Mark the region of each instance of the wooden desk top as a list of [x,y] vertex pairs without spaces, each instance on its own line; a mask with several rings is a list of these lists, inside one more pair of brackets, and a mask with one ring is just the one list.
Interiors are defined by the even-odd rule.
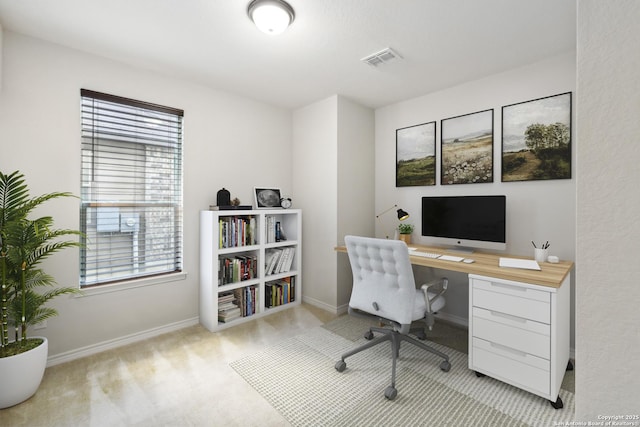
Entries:
[[[539,263],[541,270],[534,270],[499,267],[499,259],[502,257],[528,259],[532,258],[502,254],[475,252],[466,255],[446,250],[440,247],[431,247],[411,244],[410,246],[420,251],[458,256],[473,259],[474,263],[455,262],[416,256],[410,256],[411,264],[416,265],[480,275],[545,286],[559,288],[573,267],[573,261],[561,261],[557,263],[551,263],[545,262]],[[334,249],[339,252],[347,252],[345,246],[339,246]]]

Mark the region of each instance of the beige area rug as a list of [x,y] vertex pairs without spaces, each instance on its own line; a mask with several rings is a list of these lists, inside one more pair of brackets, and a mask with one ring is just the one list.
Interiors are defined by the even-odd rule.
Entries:
[[306,333],[285,339],[257,353],[246,356],[229,364],[294,426],[546,426],[561,425],[574,419],[574,394],[562,388],[560,395],[564,403],[564,409],[554,410],[547,400],[488,377],[478,378],[468,369],[467,354],[433,342],[433,346],[449,355],[452,368],[447,374],[438,368],[441,359],[405,342],[398,363],[396,385],[398,396],[393,402],[384,398],[384,390],[390,383],[391,372],[390,345],[382,344],[346,359],[347,369],[339,374],[333,366],[343,353],[366,342],[363,335],[368,323],[349,316],[343,316],[324,326],[311,329]]

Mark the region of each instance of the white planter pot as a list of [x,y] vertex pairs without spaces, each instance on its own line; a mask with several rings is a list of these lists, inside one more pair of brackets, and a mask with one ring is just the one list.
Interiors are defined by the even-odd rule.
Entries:
[[42,344],[31,350],[15,356],[0,358],[0,379],[2,382],[2,387],[0,387],[0,409],[13,406],[26,400],[35,394],[42,380],[46,366],[48,351],[48,342],[46,338],[42,337],[36,337],[45,340]]

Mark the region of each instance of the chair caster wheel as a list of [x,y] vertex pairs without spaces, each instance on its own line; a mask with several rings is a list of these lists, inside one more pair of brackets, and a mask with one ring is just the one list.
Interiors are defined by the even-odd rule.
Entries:
[[387,398],[389,400],[393,400],[395,399],[397,395],[397,390],[392,386],[390,386],[385,389],[385,394],[384,392],[385,398]]
[[445,360],[441,362],[439,366],[441,370],[445,372],[449,372],[451,365],[449,361]]
[[367,340],[372,340],[374,337],[374,335],[372,331],[369,331],[364,334],[364,338]]
[[344,360],[341,360],[337,362],[336,363],[334,367],[339,372],[343,372],[346,368],[346,364]]
[[415,334],[416,338],[420,340],[426,340],[426,333],[424,331],[420,331],[416,333]]
[[551,401],[549,401],[549,402],[554,409],[559,409],[563,408],[563,403],[562,399],[558,396],[557,400],[555,402]]
[[481,378],[486,376],[485,374],[475,371],[474,370],[476,377]]

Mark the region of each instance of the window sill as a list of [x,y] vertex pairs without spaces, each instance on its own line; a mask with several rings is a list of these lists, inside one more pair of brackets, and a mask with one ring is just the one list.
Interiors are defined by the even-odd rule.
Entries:
[[186,280],[187,276],[187,272],[181,272],[160,276],[133,280],[121,283],[91,287],[85,288],[87,289],[80,288],[82,294],[74,296],[77,298],[81,298],[88,297],[110,293],[124,291],[132,289],[156,285],[170,282],[174,282]]

